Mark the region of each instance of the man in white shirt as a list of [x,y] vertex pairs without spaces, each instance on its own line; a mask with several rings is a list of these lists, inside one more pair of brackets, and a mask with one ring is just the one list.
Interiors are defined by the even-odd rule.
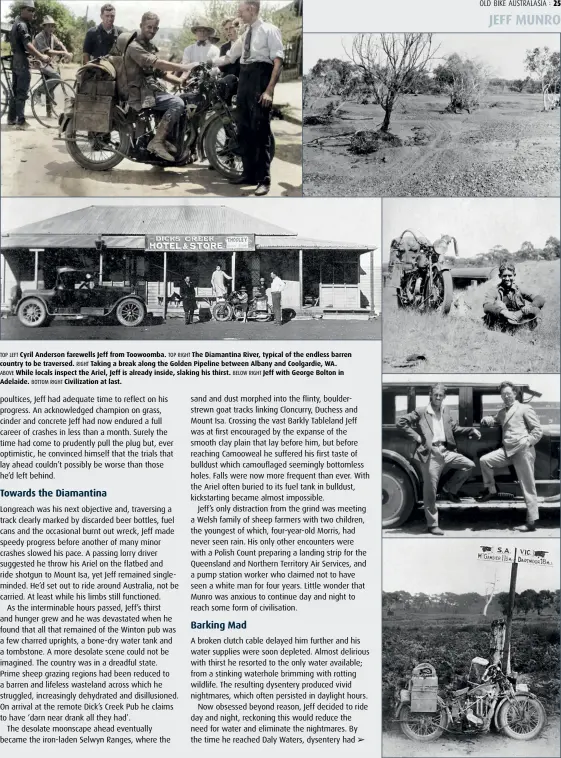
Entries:
[[412,457],[421,464],[423,483],[423,502],[428,532],[439,537],[445,533],[439,527],[436,500],[439,481],[445,468],[454,468],[455,472],[448,482],[446,489],[442,489],[443,496],[455,503],[460,503],[461,499],[458,494],[462,485],[471,475],[475,466],[474,462],[457,452],[455,437],[463,435],[480,439],[481,435],[477,429],[470,427],[460,427],[443,405],[446,395],[446,387],[442,384],[438,384],[431,388],[429,405],[421,412],[416,410],[398,419],[397,426],[409,437],[418,444]]
[[219,57],[220,53],[219,48],[211,42],[209,38],[216,35],[215,29],[207,25],[200,23],[195,23],[191,29],[197,38],[197,42],[185,48],[183,55],[182,64],[194,67],[202,63],[212,62]]
[[275,325],[282,326],[282,292],[287,284],[273,271],[271,274],[272,281],[270,290],[271,292],[274,320]]
[[239,116],[238,126],[240,147],[243,163],[243,176],[231,182],[238,184],[258,184],[254,195],[261,196],[266,195],[270,190],[271,139],[270,120],[275,87],[280,76],[284,58],[284,49],[280,30],[272,24],[263,21],[259,18],[260,0],[248,0],[240,3],[238,14],[246,26],[246,30],[240,38],[232,44],[230,50],[216,61],[215,65],[220,67],[233,63],[240,58],[240,71],[237,101]]

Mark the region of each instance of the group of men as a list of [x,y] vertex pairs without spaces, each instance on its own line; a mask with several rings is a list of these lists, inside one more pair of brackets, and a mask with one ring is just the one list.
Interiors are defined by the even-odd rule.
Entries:
[[[188,275],[180,285],[180,298],[182,302],[185,316],[185,324],[190,326],[194,321],[194,313],[197,308],[197,295],[195,286]],[[274,321],[275,325],[282,326],[282,292],[286,286],[284,281],[272,270],[270,289]],[[228,295],[228,289],[227,282],[233,278],[223,270],[221,265],[217,264],[211,278],[212,296],[218,300],[225,300]],[[249,303],[249,297],[246,286],[242,286],[237,293],[244,313],[244,323],[247,322],[247,315]],[[264,277],[260,277],[259,286],[254,288],[253,295],[257,298],[267,298],[268,289]]]
[[[423,501],[428,533],[439,536],[445,534],[439,526],[439,516],[436,498],[440,479],[446,467],[456,471],[441,491],[443,497],[455,503],[461,503],[460,491],[462,486],[472,474],[475,467],[475,462],[457,452],[456,436],[465,436],[479,440],[482,434],[475,427],[460,427],[443,404],[446,397],[446,386],[437,383],[431,390],[429,403],[426,408],[414,411],[399,418],[396,425],[417,444],[413,457],[421,466],[423,477]],[[502,446],[497,450],[484,455],[479,459],[484,489],[476,500],[481,504],[497,498],[497,488],[494,475],[494,469],[513,465],[525,499],[527,511],[526,523],[514,528],[521,532],[535,531],[539,515],[537,493],[534,472],[535,446],[542,436],[541,424],[535,412],[529,405],[519,402],[513,382],[503,381],[499,387],[503,405],[496,415],[483,417],[480,422],[481,427],[500,427],[502,431]]]
[[[159,30],[159,16],[151,11],[143,14],[140,24],[140,30],[129,36],[124,45],[125,67],[128,84],[130,107],[139,110],[146,108],[163,113],[154,138],[148,146],[149,151],[169,161],[173,161],[176,150],[167,138],[185,109],[185,101],[167,91],[162,79],[177,86],[188,78],[195,67],[204,64],[215,69],[218,76],[237,76],[238,139],[243,165],[243,174],[231,183],[255,187],[254,195],[263,196],[269,194],[271,183],[271,160],[272,140],[270,123],[274,92],[282,70],[284,55],[282,36],[278,28],[260,18],[260,0],[244,0],[238,7],[238,18],[225,20],[221,27],[227,41],[219,48],[216,44],[221,40],[215,29],[203,22],[193,23],[192,30],[197,42],[185,48],[181,64],[159,58],[158,48],[152,43]],[[21,0],[18,16],[15,20],[10,35],[13,54],[13,88],[15,96],[10,103],[8,123],[22,129],[27,128],[24,111],[31,81],[30,56],[34,57],[44,65],[43,71],[47,79],[60,78],[59,74],[49,65],[53,56],[72,56],[54,34],[55,21],[47,15],[42,22],[42,32],[33,39],[30,26],[35,14],[34,0]],[[101,23],[86,32],[83,49],[83,63],[110,54],[124,30],[115,25],[116,8],[106,3],[101,9]],[[51,101],[47,98],[47,109]]]

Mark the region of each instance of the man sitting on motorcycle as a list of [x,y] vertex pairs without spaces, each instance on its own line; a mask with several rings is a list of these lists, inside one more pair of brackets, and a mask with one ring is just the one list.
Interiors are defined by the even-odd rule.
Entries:
[[520,287],[515,282],[516,271],[513,263],[505,262],[500,265],[499,271],[500,283],[496,289],[489,292],[483,305],[485,324],[490,327],[496,326],[503,330],[507,330],[511,327],[524,322],[534,320],[540,313],[545,303],[545,298]]
[[163,60],[158,57],[158,49],[151,41],[159,31],[159,18],[155,13],[147,12],[141,17],[140,32],[128,46],[125,55],[125,65],[129,94],[129,106],[137,111],[147,108],[163,114],[156,131],[155,136],[147,146],[149,151],[170,162],[174,161],[175,146],[166,140],[166,136],[170,133],[184,111],[185,107],[184,101],[178,96],[170,94],[158,79],[163,79],[177,84],[179,79],[165,72],[185,73],[189,70],[188,66]]

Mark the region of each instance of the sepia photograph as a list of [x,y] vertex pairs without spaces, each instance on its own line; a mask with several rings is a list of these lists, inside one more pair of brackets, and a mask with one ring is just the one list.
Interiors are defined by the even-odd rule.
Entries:
[[559,193],[560,150],[559,115],[559,36],[550,34],[492,34],[365,33],[353,35],[315,34],[305,35],[303,96],[304,104],[304,195],[367,195],[385,197],[557,197]]
[[559,643],[560,625],[559,540],[446,540],[428,548],[424,540],[408,541],[406,561],[402,543],[394,542],[384,544],[382,610],[382,755],[388,758],[427,758],[473,756],[484,758],[547,758],[559,755]]
[[560,215],[558,199],[388,199],[383,201],[384,332],[383,347],[383,369],[385,373],[417,372],[478,373],[557,373],[559,369],[560,320],[559,239]]
[[382,395],[382,522],[385,538],[424,536],[434,541],[433,537],[472,537],[538,535],[542,538],[560,537],[560,384],[558,375],[436,375],[384,376]]
[[2,186],[3,196],[255,196],[296,197],[302,195],[302,77],[303,65],[302,0],[220,0],[167,0],[92,4],[81,0],[2,0],[1,118]]
[[381,310],[380,201],[372,199],[270,199],[265,205],[257,200],[230,200],[228,205],[194,200],[172,205],[161,200],[119,200],[91,204],[86,199],[34,200],[34,222],[20,224],[29,215],[27,199],[2,199],[2,227],[0,269],[2,319],[0,325],[2,340],[114,339],[119,340],[200,340],[381,339]]

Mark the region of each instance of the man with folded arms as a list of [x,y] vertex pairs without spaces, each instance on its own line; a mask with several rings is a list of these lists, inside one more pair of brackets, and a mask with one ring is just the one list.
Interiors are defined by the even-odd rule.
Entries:
[[481,457],[480,463],[485,490],[478,499],[479,502],[486,502],[497,497],[497,490],[493,469],[514,466],[525,499],[527,510],[527,523],[514,529],[523,532],[535,531],[536,527],[535,523],[539,518],[539,513],[534,472],[535,446],[543,434],[539,419],[531,407],[518,401],[513,383],[505,381],[499,387],[504,406],[496,415],[482,418],[481,425],[489,427],[500,426],[502,430],[502,448]]
[[406,435],[418,444],[412,457],[421,464],[423,476],[423,502],[428,532],[438,537],[445,533],[439,528],[436,500],[439,481],[446,467],[456,469],[442,493],[445,498],[456,503],[461,503],[459,492],[463,484],[470,476],[475,466],[474,462],[457,452],[456,436],[465,436],[481,439],[480,431],[471,427],[460,427],[443,404],[446,396],[446,387],[442,384],[437,384],[431,388],[429,405],[422,411],[414,411],[399,418],[396,424]]

